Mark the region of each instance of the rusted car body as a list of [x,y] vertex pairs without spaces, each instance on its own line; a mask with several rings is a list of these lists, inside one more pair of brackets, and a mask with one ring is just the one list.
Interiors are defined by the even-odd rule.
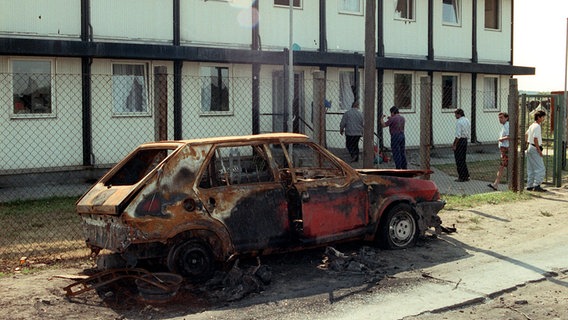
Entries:
[[378,169],[356,170],[304,135],[288,133],[272,133],[257,135],[148,143],[140,146],[102,177],[77,203],[77,211],[81,217],[87,245],[97,254],[102,248],[118,254],[132,267],[146,258],[160,262],[171,271],[193,279],[207,279],[217,265],[240,255],[259,255],[303,249],[348,240],[367,240],[392,249],[409,247],[429,229],[439,230],[441,221],[437,214],[444,206],[435,183],[415,177],[431,172],[416,170],[384,170]]

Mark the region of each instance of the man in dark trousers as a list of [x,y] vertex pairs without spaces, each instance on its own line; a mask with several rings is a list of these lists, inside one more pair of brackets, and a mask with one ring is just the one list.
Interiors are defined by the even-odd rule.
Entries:
[[346,140],[346,147],[349,153],[351,158],[351,162],[357,162],[359,157],[359,141],[363,133],[363,116],[359,108],[359,103],[356,101],[354,101],[350,110],[346,111],[343,115],[340,124],[340,133],[342,136],[345,132]]
[[458,179],[454,180],[457,182],[462,182],[469,181],[470,179],[469,173],[466,161],[467,147],[468,141],[471,135],[471,128],[470,121],[465,117],[464,112],[461,108],[455,110],[456,125],[455,138],[452,147],[454,154],[458,176]]
[[389,127],[389,131],[391,138],[391,146],[392,154],[395,164],[396,169],[407,169],[407,162],[405,154],[405,133],[404,135],[405,119],[399,114],[399,110],[396,106],[390,107],[390,116],[385,123],[384,121],[385,115],[381,116],[380,122],[382,127]]

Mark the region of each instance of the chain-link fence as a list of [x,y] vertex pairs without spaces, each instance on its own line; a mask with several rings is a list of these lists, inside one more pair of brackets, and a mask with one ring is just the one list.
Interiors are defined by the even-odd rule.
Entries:
[[[214,67],[203,69],[199,76],[182,75],[179,79],[156,68],[151,79],[135,66],[121,65],[114,68],[111,75],[95,75],[59,74],[46,79],[36,75],[0,74],[0,104],[4,106],[4,115],[0,120],[0,221],[5,231],[0,240],[0,259],[11,259],[26,256],[63,258],[77,250],[85,254],[79,220],[74,211],[74,200],[108,169],[141,143],[158,140],[173,139],[177,136],[186,139],[215,136],[242,135],[260,132],[294,131],[314,136],[314,108],[325,107],[326,146],[345,161],[349,158],[344,139],[339,133],[341,117],[355,98],[362,102],[363,85],[355,84],[352,78],[340,76],[338,80],[327,80],[324,106],[314,103],[314,80],[304,74],[295,73],[292,104],[288,107],[286,79],[280,70],[254,84],[250,77],[231,77],[226,68]],[[384,83],[378,96],[382,97],[376,117],[386,114],[391,106],[396,105],[405,119],[406,155],[410,168],[421,167],[420,146],[423,133],[422,121],[431,121],[430,163],[435,173],[433,177],[442,193],[475,193],[492,191],[486,184],[493,182],[498,168],[500,155],[497,142],[501,126],[498,120],[498,112],[507,110],[508,89],[498,90],[498,85],[482,90],[458,90],[452,79],[431,87],[431,104],[425,102],[420,87],[404,77],[397,79],[393,83]],[[471,181],[458,182],[454,152],[451,147],[455,137],[456,123],[455,108],[462,108],[473,127],[466,158]],[[376,158],[375,168],[393,168],[389,128],[381,129],[375,120],[375,146],[384,157]],[[431,105],[431,118],[423,119],[420,107]],[[506,190],[506,175],[499,189]],[[363,166],[360,162],[351,164],[355,167]]]

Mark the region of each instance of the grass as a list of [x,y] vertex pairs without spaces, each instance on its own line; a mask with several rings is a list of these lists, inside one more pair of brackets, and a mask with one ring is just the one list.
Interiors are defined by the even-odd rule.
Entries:
[[[485,161],[480,161],[468,163],[470,178],[474,180],[486,181],[491,182],[495,180],[496,173],[499,167],[499,160],[483,160]],[[456,167],[455,163],[450,163],[446,164],[440,164],[435,166],[435,168],[451,176],[457,176]],[[507,178],[505,173],[502,178],[501,183],[508,183]]]
[[0,272],[12,271],[18,266],[21,257],[26,257],[35,264],[52,264],[67,259],[88,255],[88,251],[84,243],[79,216],[75,212],[76,197],[55,197],[49,199],[25,201],[17,201],[6,203],[0,203],[0,223],[3,227],[3,233],[0,239]]
[[444,195],[443,198],[446,202],[446,205],[443,210],[458,210],[476,207],[485,204],[493,204],[495,205],[505,203],[527,200],[535,196],[528,193],[517,193],[510,191],[506,191],[504,192],[498,192],[486,193],[471,195]]
[[[471,179],[482,181],[493,182],[495,178],[500,162],[499,158],[494,160],[486,160],[471,162],[467,163]],[[456,166],[455,163],[448,163],[444,164],[439,164],[435,165],[435,168],[451,176],[457,176]],[[553,173],[553,157],[550,155],[544,155],[544,162],[546,169],[546,173],[547,177],[551,177]],[[500,182],[504,184],[508,183],[506,169]]]

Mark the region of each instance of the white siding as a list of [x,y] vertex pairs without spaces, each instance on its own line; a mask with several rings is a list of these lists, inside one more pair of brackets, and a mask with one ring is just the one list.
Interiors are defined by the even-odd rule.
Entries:
[[511,61],[511,55],[510,48],[512,47],[511,40],[511,24],[508,22],[512,20],[511,13],[511,0],[501,0],[501,28],[498,30],[485,29],[484,24],[485,20],[484,11],[484,1],[478,1],[478,34],[477,38],[478,42],[478,58],[479,62],[496,63],[507,63]]
[[427,1],[423,1],[417,0],[415,14],[415,21],[395,19],[395,1],[384,1],[384,43],[386,56],[411,56],[426,57],[428,53],[428,5]]
[[[326,8],[327,40],[327,47],[329,52],[359,52],[364,53],[365,49],[365,16],[361,15],[340,13],[337,4],[340,1],[328,1]],[[317,24],[316,27],[316,31],[319,30]],[[363,2],[363,13],[364,11],[364,0]]]
[[[148,115],[124,116],[119,116],[113,115],[112,78],[112,63],[128,63],[133,61],[127,61],[95,60],[92,65],[92,143],[95,165],[103,165],[116,163],[137,146],[142,143],[155,140],[154,119],[153,114],[154,110],[153,93],[153,65],[149,64],[148,87]],[[173,99],[169,98],[168,105],[173,105]],[[167,96],[172,97],[171,89]],[[166,65],[163,63],[157,63],[154,65]]]
[[[171,41],[173,38],[173,24],[172,20],[173,5],[173,1],[153,0],[97,0],[91,2],[91,20],[95,41],[112,40],[146,42],[160,42]],[[76,15],[80,18],[80,10]]]
[[442,0],[434,2],[434,10],[433,14],[434,18],[434,52],[436,60],[453,60],[470,61],[472,50],[472,6],[470,0],[460,0],[461,7],[460,9],[461,23],[455,26],[443,24],[442,17]]
[[[51,60],[55,65],[55,72],[54,77],[58,81],[52,81],[54,96],[52,97],[54,114],[48,117],[20,118],[10,118],[12,90],[10,85],[0,86],[0,96],[9,97],[10,105],[5,105],[0,120],[0,149],[7,151],[0,153],[0,168],[4,170],[70,166],[82,165],[81,108],[81,84],[80,77],[81,63],[80,59],[73,59],[60,58]],[[0,57],[0,74],[4,80],[10,81],[11,74],[9,70],[9,57]],[[34,59],[36,58],[16,57],[20,59]]]
[[0,2],[0,35],[55,37],[73,37],[77,38],[80,36],[81,10],[80,1],[74,0],[4,0]]
[[238,47],[249,48],[252,41],[251,20],[251,7],[245,8],[223,1],[181,1],[181,11],[180,15],[181,23],[180,27],[181,31],[181,42],[192,45],[197,45],[204,44],[216,46],[222,45],[226,47]]
[[[263,50],[281,50],[289,47],[289,8],[280,6],[272,6],[273,1],[261,1],[259,5],[260,17],[260,36]],[[293,14],[293,42],[299,45],[302,50],[316,50],[319,46],[319,2],[312,0],[304,0],[302,9],[294,9]]]
[[[478,85],[477,96],[478,105],[477,112],[477,122],[483,125],[482,129],[478,127],[477,134],[477,138],[479,142],[496,143],[501,127],[501,126],[498,120],[498,112],[508,112],[508,98],[509,76],[500,76],[498,83],[498,104],[497,109],[489,110],[483,108],[483,97],[484,75],[480,74],[478,76],[477,87]],[[521,136],[525,133],[524,132],[520,132]]]

